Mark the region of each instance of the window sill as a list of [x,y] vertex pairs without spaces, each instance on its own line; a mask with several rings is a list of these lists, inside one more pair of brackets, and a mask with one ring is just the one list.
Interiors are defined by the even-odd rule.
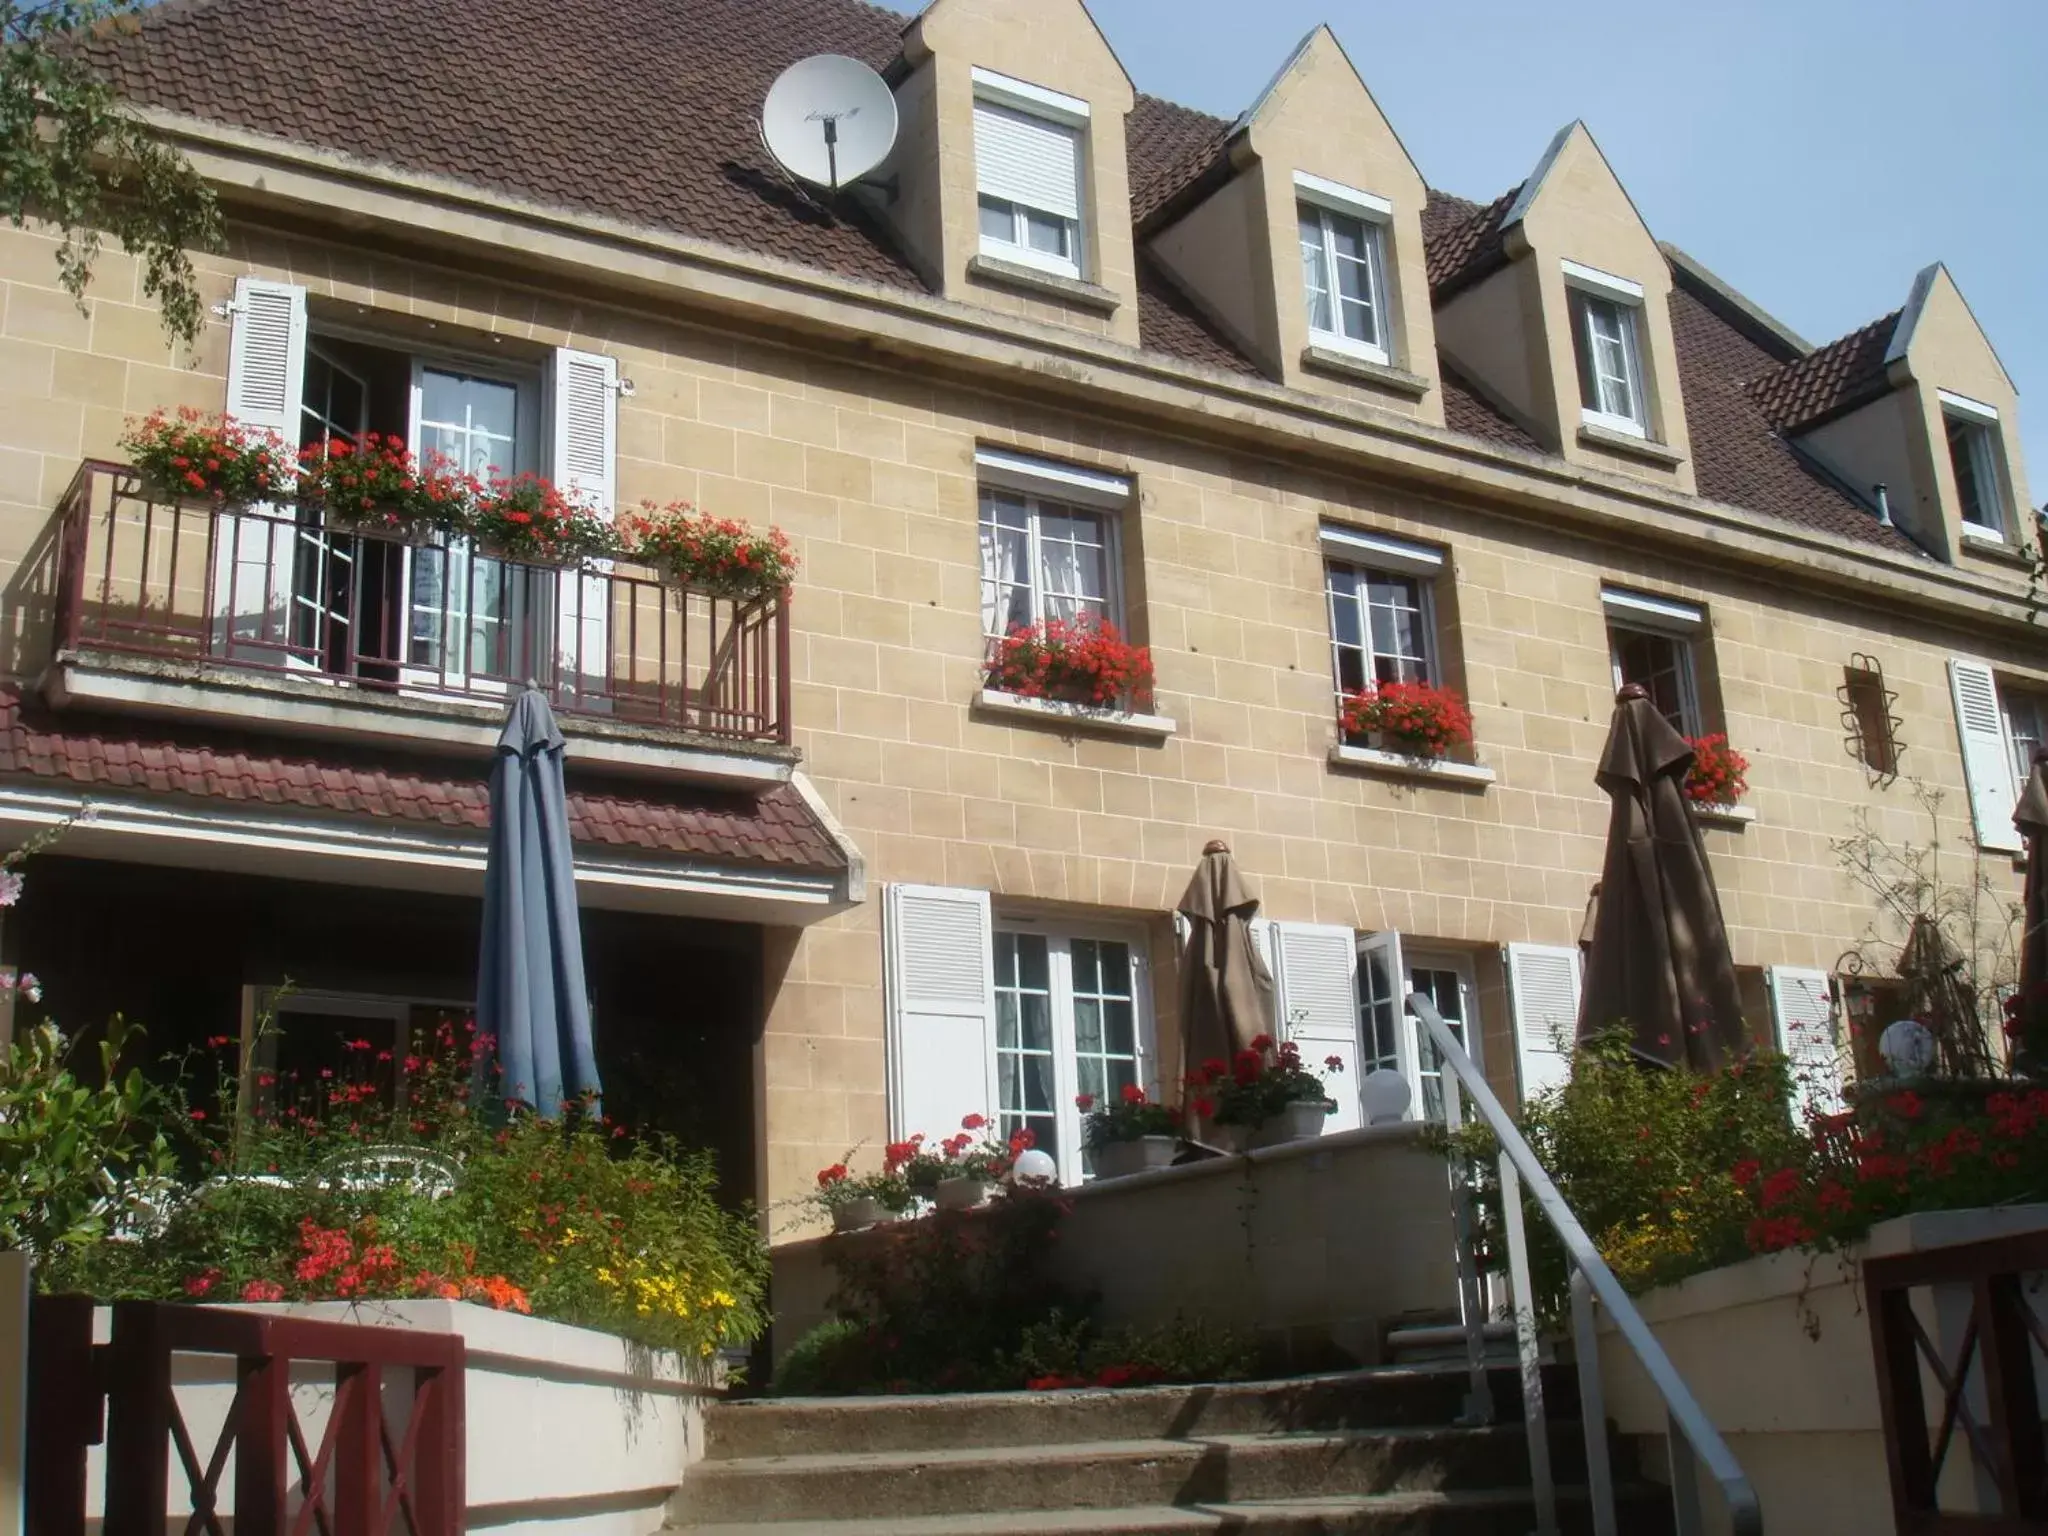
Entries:
[[1026,264],[978,253],[969,259],[966,269],[970,278],[1003,286],[1028,290],[1058,298],[1075,306],[1106,314],[1114,313],[1123,304],[1120,296],[1111,290],[1078,278],[1064,276]]
[[1325,345],[1310,344],[1303,352],[1301,362],[1304,367],[1356,379],[1416,399],[1426,395],[1433,386],[1428,378],[1391,365]]
[[1738,804],[1706,805],[1694,803],[1693,808],[1695,818],[1703,824],[1736,829],[1743,828],[1758,822],[1758,814],[1753,807]]
[[1580,444],[1597,447],[1667,467],[1674,467],[1683,462],[1685,455],[1668,446],[1643,437],[1590,423],[1583,423],[1577,432]]
[[1088,729],[1161,740],[1177,734],[1178,722],[1168,717],[1104,707],[1027,697],[984,687],[974,704],[979,711],[1037,721],[1052,721]]
[[2026,551],[1996,534],[1974,529],[1966,525],[1960,532],[1960,544],[1963,549],[1976,556],[1999,561],[2023,568],[2031,566],[2032,562]]
[[1496,782],[1496,774],[1491,768],[1444,759],[1417,758],[1376,748],[1337,744],[1330,749],[1329,761],[1336,766],[1358,769],[1377,774],[1482,790]]

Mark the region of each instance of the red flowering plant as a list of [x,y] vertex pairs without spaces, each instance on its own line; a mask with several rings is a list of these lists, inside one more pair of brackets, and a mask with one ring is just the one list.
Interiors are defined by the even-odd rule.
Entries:
[[1084,1093],[1076,1097],[1076,1104],[1087,1116],[1084,1128],[1086,1145],[1091,1149],[1150,1136],[1175,1136],[1179,1134],[1181,1117],[1171,1106],[1150,1098],[1142,1087],[1133,1082],[1122,1085],[1116,1097],[1098,1104],[1094,1096]]
[[1730,745],[1725,734],[1713,733],[1687,740],[1694,750],[1694,759],[1684,784],[1685,795],[1696,805],[1723,806],[1737,804],[1747,792],[1748,759]]
[[916,1198],[898,1165],[863,1175],[853,1173],[850,1167],[857,1153],[850,1149],[840,1160],[819,1171],[816,1176],[816,1188],[808,1202],[828,1215],[845,1206],[864,1199],[873,1199],[884,1212],[900,1214],[912,1209]]
[[1107,619],[1053,620],[1015,628],[992,645],[987,681],[991,688],[1016,695],[1073,704],[1149,711],[1153,706],[1154,674],[1149,648],[1131,643]]
[[[1216,1124],[1257,1128],[1296,1103],[1321,1103],[1327,1113],[1335,1109],[1321,1078],[1304,1064],[1294,1041],[1276,1042],[1271,1035],[1260,1034],[1228,1063],[1211,1059],[1189,1077],[1189,1091],[1214,1106],[1214,1114],[1205,1116]],[[1331,1057],[1325,1064],[1330,1071],[1341,1070],[1341,1058]]]
[[1440,758],[1473,740],[1473,720],[1466,702],[1452,690],[1419,682],[1392,681],[1346,694],[1340,709],[1341,726],[1347,740],[1372,744],[1404,755],[1421,758]]
[[1016,1128],[1006,1139],[993,1135],[987,1117],[973,1112],[962,1119],[960,1131],[939,1143],[944,1178],[968,1178],[996,1184],[1008,1177],[1018,1155],[1032,1146],[1035,1137],[1027,1127]]
[[224,418],[184,407],[171,416],[160,410],[129,424],[119,442],[150,493],[169,499],[205,497],[222,504],[242,505],[271,498],[289,487],[293,475],[290,453],[274,434],[262,433]]
[[489,554],[522,561],[566,565],[617,554],[620,545],[608,519],[543,477],[525,474],[470,485],[468,510],[461,528]]
[[650,501],[620,515],[616,527],[622,555],[654,569],[675,585],[737,600],[754,600],[785,593],[793,584],[799,563],[787,536],[779,528],[758,532],[743,522],[701,513],[685,502],[658,505]]
[[319,510],[329,526],[407,534],[422,528],[460,532],[467,522],[471,488],[439,455],[422,465],[399,436],[370,432],[357,441],[336,437],[301,447],[295,497],[301,507]]

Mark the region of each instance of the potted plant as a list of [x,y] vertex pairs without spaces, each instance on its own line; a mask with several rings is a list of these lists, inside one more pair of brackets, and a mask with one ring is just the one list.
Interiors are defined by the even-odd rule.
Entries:
[[701,514],[685,502],[663,506],[646,501],[617,519],[616,530],[622,555],[656,571],[668,584],[740,601],[760,600],[790,589],[797,571],[797,558],[786,535],[779,528],[757,533],[744,522]]
[[1749,763],[1746,757],[1731,746],[1724,732],[1687,739],[1694,752],[1694,759],[1684,785],[1686,796],[1693,804],[1706,807],[1732,806],[1740,802],[1748,788],[1746,778]]
[[185,406],[172,417],[160,410],[130,425],[119,441],[151,497],[172,501],[203,497],[220,504],[238,506],[269,499],[291,485],[291,456],[278,438]]
[[436,531],[459,531],[466,522],[471,486],[438,459],[423,467],[407,449],[402,438],[372,432],[353,442],[339,437],[301,447],[293,496],[302,508],[319,511],[326,527],[390,535],[417,543]]
[[524,562],[567,566],[618,554],[618,542],[608,520],[541,476],[526,474],[507,479],[499,477],[474,490],[464,530],[486,554]]
[[988,1139],[976,1140],[976,1133],[985,1130],[988,1120],[978,1113],[963,1117],[960,1132],[941,1143],[941,1166],[932,1190],[933,1203],[941,1210],[975,1209],[987,1203],[992,1189],[1006,1177],[1020,1147],[1015,1136],[1008,1145]]
[[1364,742],[1405,756],[1428,759],[1442,759],[1454,748],[1472,743],[1473,720],[1466,702],[1453,691],[1425,683],[1394,681],[1347,693],[1341,707],[1341,726],[1348,741]]
[[[1240,1128],[1250,1147],[1269,1146],[1320,1135],[1327,1115],[1334,1109],[1319,1078],[1301,1062],[1298,1047],[1291,1041],[1277,1044],[1270,1035],[1261,1034],[1236,1056],[1226,1072],[1212,1078],[1206,1068],[1203,1075],[1216,1105],[1215,1121],[1219,1126]],[[1341,1058],[1333,1056],[1325,1061],[1331,1071],[1341,1070]],[[1212,1061],[1209,1068],[1223,1065]]]
[[1014,628],[994,645],[987,676],[988,687],[1023,697],[1093,707],[1150,711],[1153,703],[1154,674],[1148,647],[1132,644],[1107,619],[1053,620]]
[[1168,1106],[1150,1099],[1143,1088],[1133,1083],[1122,1086],[1117,1100],[1096,1108],[1093,1095],[1078,1094],[1075,1104],[1088,1115],[1084,1135],[1091,1157],[1092,1170],[1098,1179],[1111,1179],[1171,1165],[1179,1149],[1179,1116]]
[[915,1198],[899,1173],[889,1171],[861,1178],[853,1178],[844,1159],[818,1172],[815,1202],[830,1215],[835,1232],[850,1232],[870,1227],[907,1211]]

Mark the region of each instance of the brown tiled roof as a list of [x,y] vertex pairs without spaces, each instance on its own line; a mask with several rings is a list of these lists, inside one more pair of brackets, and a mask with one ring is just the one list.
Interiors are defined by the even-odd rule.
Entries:
[[1201,178],[1223,166],[1222,154],[1231,125],[1228,121],[1155,97],[1139,94],[1126,126],[1133,223],[1142,229]]
[[1141,251],[1137,264],[1140,335],[1142,346],[1180,359],[1229,372],[1258,376],[1258,368],[1229,342],[1153,258]]
[[1901,533],[1878,522],[1873,512],[1799,455],[1774,429],[1755,399],[1751,383],[1787,366],[1783,353],[1769,351],[1695,295],[1681,277],[1671,290],[1670,313],[1697,488],[1702,496],[1771,515],[1824,534],[1909,553],[1916,549]]
[[1542,452],[1541,444],[1517,423],[1495,407],[1443,357],[1438,358],[1446,425],[1452,430],[1530,452]]
[[1521,189],[1519,184],[1485,206],[1431,188],[1425,205],[1423,219],[1427,271],[1434,302],[1440,304],[1507,263],[1502,222]]
[[[321,748],[184,725],[160,725],[45,708],[14,690],[0,689],[0,775],[64,781],[85,792],[110,790],[295,808],[310,812],[479,833],[489,826],[488,761],[432,760],[364,748]],[[794,788],[780,784],[762,794],[666,785],[656,793],[629,794],[572,781],[568,797],[571,836],[577,843],[662,858],[685,858],[826,872],[846,867],[843,853]]]
[[[912,288],[921,283],[886,231],[850,204],[834,212],[786,182],[758,142],[757,108],[775,73],[801,56],[834,50],[886,69],[898,56],[904,17],[855,0],[165,0],[141,12],[140,34],[100,46],[115,77],[136,100],[422,173],[443,175],[529,199],[806,263],[849,277]],[[1902,543],[1788,449],[1770,428],[1808,424],[1882,386],[1882,354],[1896,316],[1798,361],[1765,352],[1727,320],[1691,304],[1679,344],[1701,492],[1788,521],[1880,543]],[[1127,122],[1133,221],[1143,231],[1228,174],[1226,120],[1140,94]],[[1506,263],[1502,224],[1519,186],[1484,205],[1432,190],[1423,212],[1427,269],[1436,304]],[[1208,367],[1250,375],[1257,370],[1150,261],[1139,261],[1139,324],[1144,347]],[[1451,430],[1530,451],[1538,445],[1448,369],[1443,401]]]
[[1750,392],[1767,418],[1782,431],[1794,431],[1811,427],[1886,393],[1891,387],[1885,371],[1885,357],[1902,312],[1896,311],[1799,358],[1788,360],[1754,379]]
[[903,17],[853,0],[173,0],[140,12],[140,35],[108,45],[104,54],[123,88],[139,101],[421,173],[442,175],[538,202],[720,242],[893,285],[919,282],[889,238],[859,212],[835,214],[789,184],[759,142],[758,107],[778,71],[807,54],[837,51],[881,68],[898,54]]

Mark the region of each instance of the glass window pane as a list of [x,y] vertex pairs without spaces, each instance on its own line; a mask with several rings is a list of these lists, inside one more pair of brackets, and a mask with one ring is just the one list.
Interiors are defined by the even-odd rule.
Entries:
[[421,449],[424,454],[444,456],[459,471],[483,476],[514,473],[520,465],[516,438],[518,391],[513,384],[428,368],[421,374]]
[[987,238],[1009,244],[1016,244],[1015,217],[1013,206],[999,199],[983,196],[979,205],[979,222],[981,234]]
[[1047,939],[1041,934],[1021,934],[1015,936],[1018,958],[1018,973],[1021,986],[1043,992],[1049,987],[1049,965]]
[[1033,249],[1063,258],[1072,259],[1071,222],[1063,218],[1030,210],[1024,210],[1027,244]]
[[1299,236],[1303,266],[1303,279],[1309,325],[1312,330],[1331,331],[1334,327],[1331,311],[1330,281],[1320,212],[1302,204],[1298,211]]
[[1084,1055],[1101,1055],[1104,1047],[1101,1011],[1102,1005],[1099,999],[1081,995],[1080,985],[1077,980],[1075,997],[1073,1001],[1076,1051]]
[[995,998],[997,1021],[997,1042],[999,1050],[1015,1050],[1021,1045],[1020,1012],[1019,997],[1013,992],[998,990]]
[[1132,1004],[1127,1000],[1107,999],[1102,1002],[1102,1031],[1105,1052],[1114,1056],[1131,1056],[1135,1055],[1134,1018]]

